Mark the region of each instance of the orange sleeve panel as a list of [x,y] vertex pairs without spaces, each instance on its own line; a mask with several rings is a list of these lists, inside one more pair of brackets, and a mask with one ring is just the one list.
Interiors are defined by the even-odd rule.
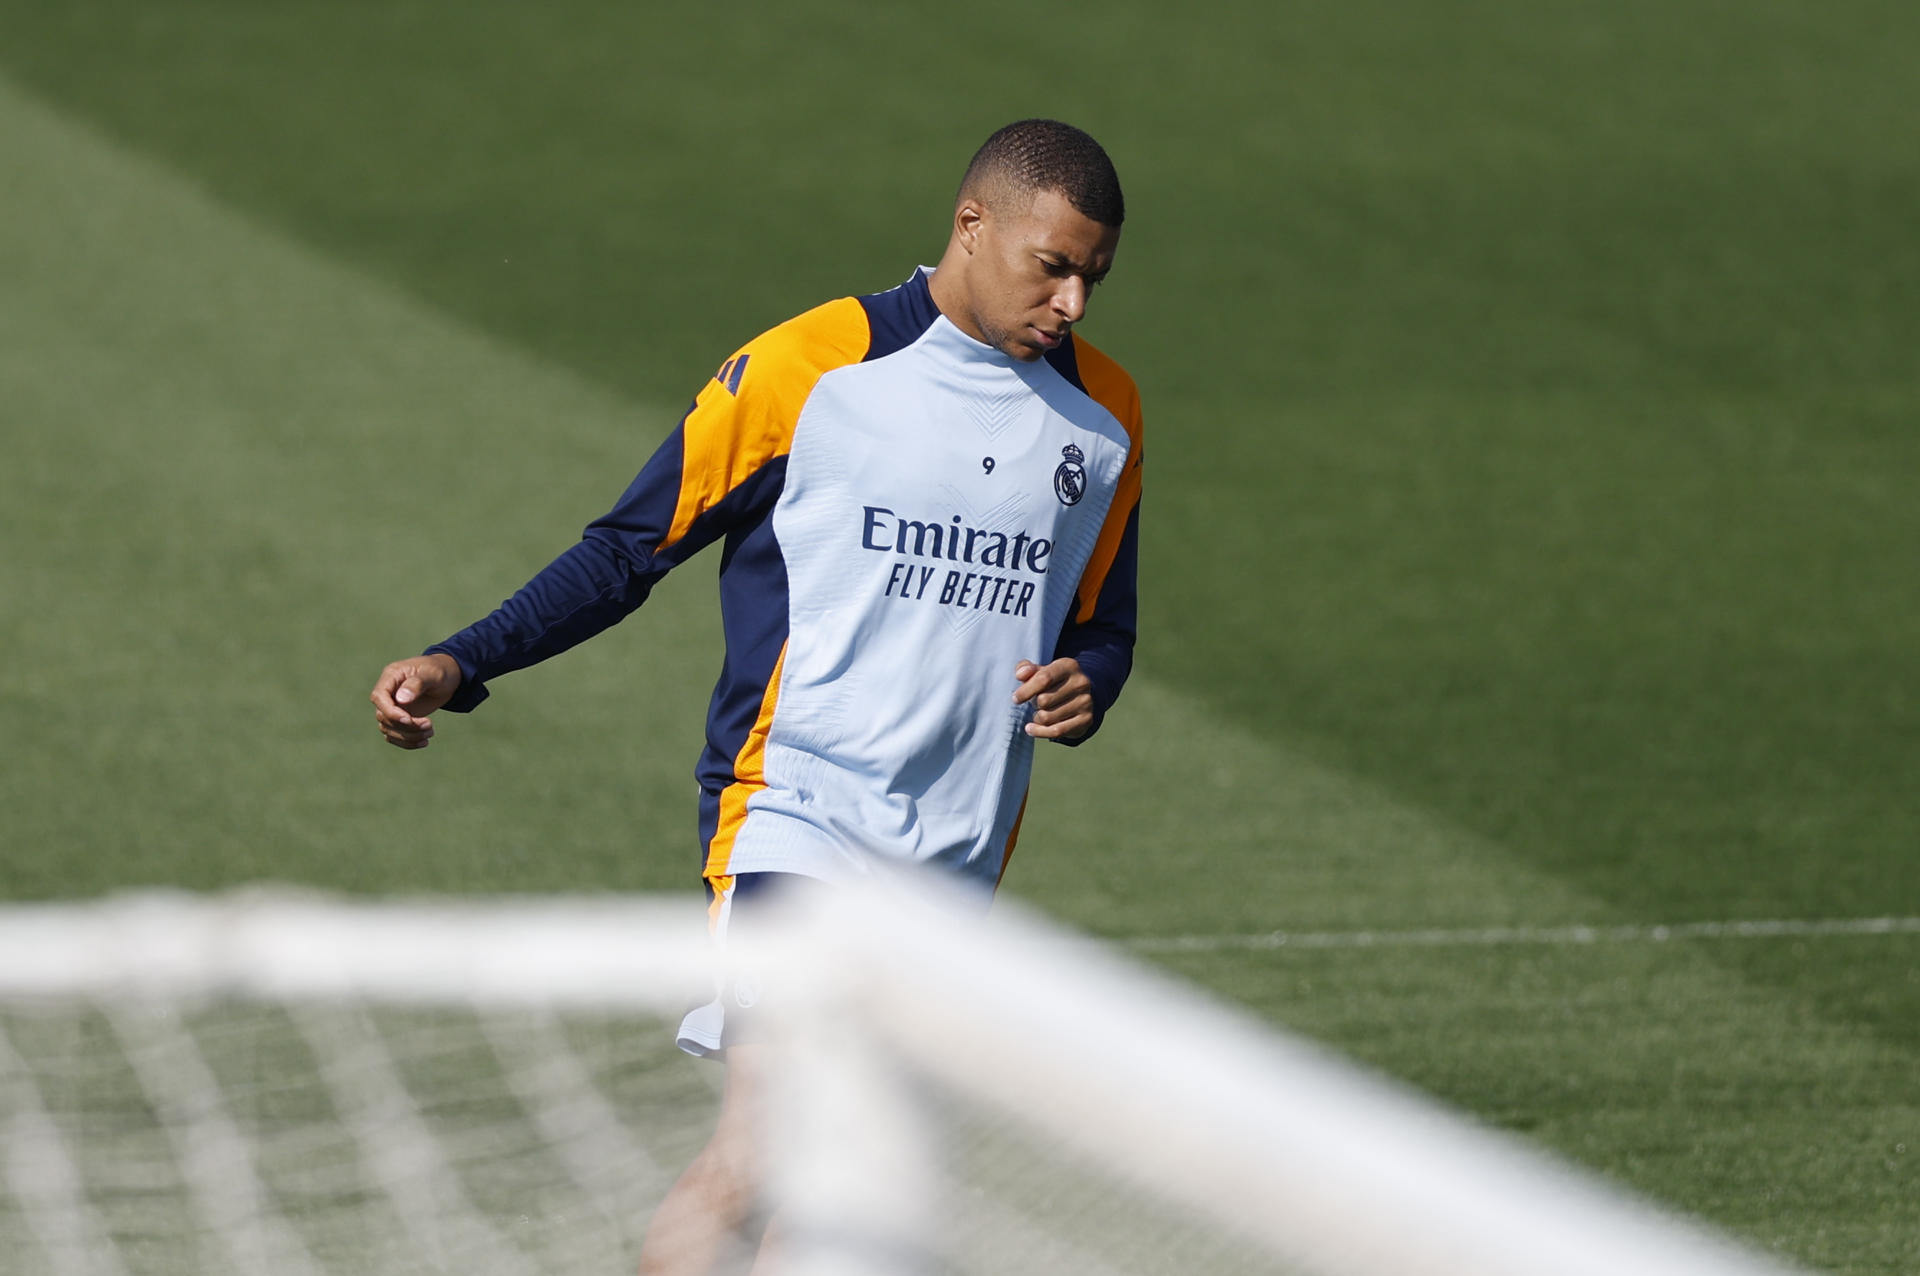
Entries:
[[1078,374],[1089,396],[1108,410],[1122,424],[1130,437],[1130,448],[1121,479],[1077,591],[1074,619],[1082,623],[1091,619],[1108,574],[1119,551],[1128,523],[1141,499],[1144,455],[1143,436],[1144,427],[1138,390],[1130,375],[1115,361],[1077,335],[1074,339]]
[[786,650],[783,646],[768,680],[756,721],[734,760],[735,782],[722,791],[716,831],[709,845],[703,876],[712,879],[727,875],[733,845],[746,818],[746,803],[753,793],[765,788],[765,751],[775,709]]
[[683,539],[699,516],[709,510],[772,459],[789,452],[797,417],[822,374],[861,360],[871,341],[865,309],[851,296],[819,306],[759,336],[723,365],[719,374],[703,388],[682,424],[682,473],[676,509],[662,549]]

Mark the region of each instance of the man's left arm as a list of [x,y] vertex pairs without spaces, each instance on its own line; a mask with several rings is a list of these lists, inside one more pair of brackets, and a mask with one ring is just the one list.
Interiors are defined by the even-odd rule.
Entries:
[[1143,489],[1144,427],[1138,388],[1118,364],[1086,342],[1076,342],[1078,372],[1084,391],[1112,414],[1128,435],[1129,449],[1092,553],[1077,584],[1073,604],[1048,664],[1019,663],[1015,703],[1033,702],[1036,711],[1025,729],[1029,735],[1075,746],[1097,731],[1131,673],[1136,628],[1139,509]]
[[1016,703],[1034,702],[1035,712],[1025,730],[1032,736],[1076,746],[1096,732],[1119,695],[1132,669],[1137,619],[1137,572],[1143,448],[1136,397],[1128,404],[1131,448],[1095,548],[1077,586],[1073,604],[1049,664],[1038,666],[1023,661],[1016,670]]
[[1015,701],[1034,700],[1037,709],[1027,734],[1076,746],[1096,732],[1119,695],[1132,669],[1137,617],[1138,498],[1136,493],[1107,567],[1096,581],[1083,578],[1082,591],[1057,643],[1053,660],[1043,667],[1023,663],[1016,673],[1022,684]]

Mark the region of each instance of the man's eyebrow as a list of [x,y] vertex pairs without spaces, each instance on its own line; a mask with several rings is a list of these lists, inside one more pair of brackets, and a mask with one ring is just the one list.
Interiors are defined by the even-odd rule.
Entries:
[[1079,274],[1090,276],[1097,279],[1105,277],[1111,270],[1111,265],[1097,270],[1090,264],[1082,264],[1065,252],[1055,249],[1048,248],[1037,250],[1037,254],[1050,265],[1056,265],[1068,268]]

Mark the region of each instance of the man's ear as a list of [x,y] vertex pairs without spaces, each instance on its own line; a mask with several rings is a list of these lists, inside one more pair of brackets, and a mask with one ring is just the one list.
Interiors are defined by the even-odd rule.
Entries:
[[984,206],[970,197],[961,201],[956,209],[954,217],[954,238],[970,256],[976,251],[987,214]]

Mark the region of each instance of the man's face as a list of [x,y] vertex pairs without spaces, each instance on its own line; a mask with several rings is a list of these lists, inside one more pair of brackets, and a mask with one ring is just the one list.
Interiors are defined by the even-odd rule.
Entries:
[[965,201],[957,214],[959,232],[971,249],[966,271],[966,314],[976,329],[969,334],[1018,360],[1033,361],[1063,342],[1070,328],[1084,316],[1090,293],[1111,268],[1121,231],[1082,215],[1060,191],[1044,190],[1033,197],[1029,208],[1019,196],[997,200],[989,209]]

